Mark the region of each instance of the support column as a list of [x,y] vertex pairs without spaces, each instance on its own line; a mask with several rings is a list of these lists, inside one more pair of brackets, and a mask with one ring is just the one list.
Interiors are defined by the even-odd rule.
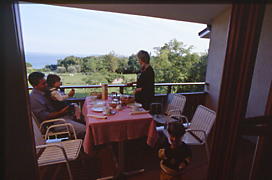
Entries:
[[264,13],[265,4],[258,3],[254,4],[244,3],[232,4],[232,8],[227,48],[224,67],[221,87],[219,99],[219,103],[215,125],[215,131],[212,146],[211,157],[209,166],[208,177],[209,180],[229,180],[234,179],[234,173],[236,144],[240,120],[244,119],[249,95],[256,57]]

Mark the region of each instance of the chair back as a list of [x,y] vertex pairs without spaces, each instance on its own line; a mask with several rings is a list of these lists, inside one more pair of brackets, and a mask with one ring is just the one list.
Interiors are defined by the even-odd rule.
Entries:
[[167,114],[173,110],[179,110],[180,112],[180,114],[182,114],[185,106],[186,101],[186,97],[185,96],[180,94],[176,94],[172,93],[173,94],[169,94],[167,98],[167,104],[165,113]]
[[[208,108],[202,105],[199,105],[196,110],[193,117],[190,125],[189,128],[195,130],[201,130],[205,131],[206,135],[208,136],[213,125],[216,117],[216,113]],[[205,138],[204,134],[200,132],[193,132],[194,134],[202,140],[206,139]]]
[[38,126],[37,121],[37,120],[34,114],[32,112],[32,122],[34,134],[35,140],[35,144],[36,146],[45,144],[45,139],[44,139],[42,134]]

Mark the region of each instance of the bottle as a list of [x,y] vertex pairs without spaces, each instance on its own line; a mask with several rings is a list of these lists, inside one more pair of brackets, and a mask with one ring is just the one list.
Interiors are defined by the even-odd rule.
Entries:
[[107,100],[108,98],[108,85],[105,83],[101,85],[102,89],[102,98],[103,100]]

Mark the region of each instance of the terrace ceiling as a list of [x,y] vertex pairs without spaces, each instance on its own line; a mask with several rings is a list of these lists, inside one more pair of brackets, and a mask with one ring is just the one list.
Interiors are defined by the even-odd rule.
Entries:
[[207,24],[211,24],[212,20],[217,16],[227,9],[231,4],[59,4],[57,5],[69,7],[86,9],[103,11],[121,13],[146,16],[175,20],[191,22]]

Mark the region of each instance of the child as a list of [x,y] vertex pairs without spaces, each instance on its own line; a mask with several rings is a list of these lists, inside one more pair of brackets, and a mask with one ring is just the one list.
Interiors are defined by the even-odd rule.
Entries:
[[81,112],[79,107],[74,103],[70,103],[65,100],[69,98],[69,97],[73,97],[75,93],[75,90],[73,89],[69,91],[68,95],[67,95],[60,91],[59,90],[60,86],[62,85],[61,78],[57,75],[53,74],[49,74],[47,77],[48,90],[48,94],[46,94],[50,97],[52,104],[56,110],[60,110],[67,106],[70,106],[69,111],[71,115],[75,115],[78,120],[80,119],[80,116]]
[[165,148],[160,149],[158,154],[160,159],[161,159],[160,164],[161,171],[160,174],[160,180],[177,180],[181,178],[181,173],[184,168],[190,163],[192,155],[192,153],[190,149],[181,139],[184,134],[185,134],[185,130],[184,126],[180,123],[176,122],[173,122],[168,125],[167,131],[168,129],[169,137],[168,142]]

